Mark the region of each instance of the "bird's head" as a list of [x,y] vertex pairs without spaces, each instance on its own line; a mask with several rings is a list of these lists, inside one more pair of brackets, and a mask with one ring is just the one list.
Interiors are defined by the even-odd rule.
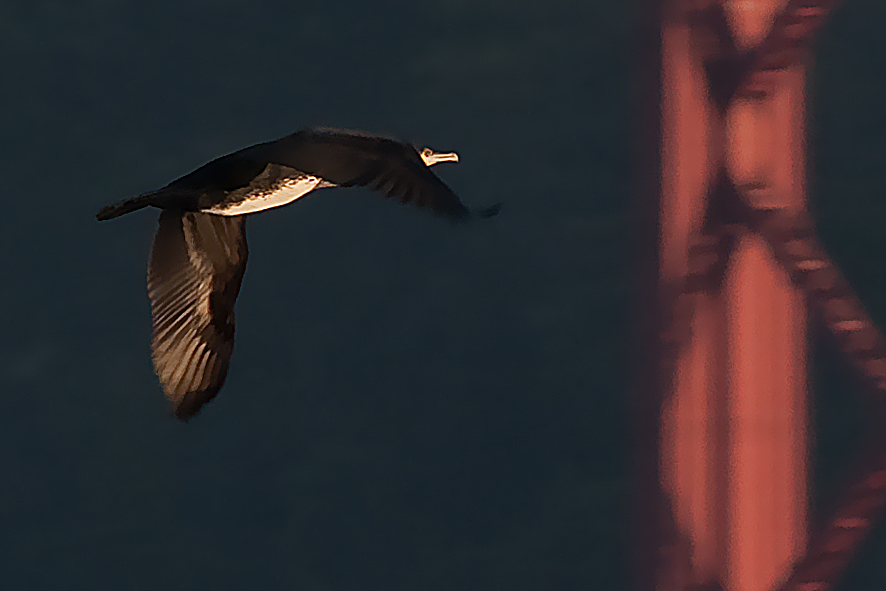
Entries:
[[438,153],[426,147],[419,152],[419,154],[427,167],[429,167],[440,162],[458,162],[459,160],[458,154],[454,152],[442,153]]

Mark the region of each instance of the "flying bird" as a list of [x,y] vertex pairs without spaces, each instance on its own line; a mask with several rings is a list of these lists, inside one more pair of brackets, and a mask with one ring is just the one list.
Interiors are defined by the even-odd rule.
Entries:
[[152,316],[152,357],[154,369],[177,418],[187,421],[218,393],[225,380],[234,344],[234,306],[245,270],[248,253],[246,238],[246,215],[293,202],[318,188],[364,186],[401,201],[425,207],[457,223],[473,216],[488,217],[497,214],[499,205],[471,212],[428,167],[440,162],[458,162],[455,152],[439,153],[425,147],[420,151],[410,144],[350,130],[318,128],[306,129],[274,141],[254,145],[216,159],[161,188],[102,208],[95,217],[104,221],[149,206],[162,209],[146,276]]

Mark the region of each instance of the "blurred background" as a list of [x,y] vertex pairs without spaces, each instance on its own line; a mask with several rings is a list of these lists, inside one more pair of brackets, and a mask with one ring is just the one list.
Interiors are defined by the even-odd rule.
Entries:
[[[150,3],[7,1],[0,5],[0,59],[4,65],[0,214],[0,475],[0,585],[13,589],[571,589],[626,589],[634,565],[630,560],[627,384],[634,371],[630,358],[631,283],[630,232],[636,133],[630,118],[640,98],[631,80],[640,3],[476,0],[441,3],[334,1],[320,3],[159,0]],[[460,154],[462,162],[435,170],[469,206],[505,203],[498,218],[456,227],[363,190],[325,190],[292,205],[250,217],[250,260],[237,308],[237,345],[226,384],[218,398],[187,426],[170,417],[150,363],[150,316],[144,277],[157,214],[149,209],[100,225],[93,216],[100,206],[165,184],[219,155],[313,124],[363,129]],[[879,176],[886,147],[884,6],[876,0],[850,0],[836,15],[821,38],[811,77],[810,201],[828,248],[881,326],[886,326],[886,210]],[[813,500],[818,507],[837,493],[864,423],[851,376],[826,338],[819,341],[812,375],[816,413]],[[886,584],[886,528],[880,527],[841,588],[881,590]]]

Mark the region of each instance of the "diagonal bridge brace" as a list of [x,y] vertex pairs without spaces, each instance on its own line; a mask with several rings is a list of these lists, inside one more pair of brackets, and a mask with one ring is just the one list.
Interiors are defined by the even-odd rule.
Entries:
[[[833,0],[791,0],[776,18],[766,39],[750,51],[741,51],[731,33],[722,5],[714,2],[691,13],[693,43],[701,49],[710,97],[717,110],[711,117],[712,137],[707,150],[711,164],[704,229],[693,237],[689,250],[688,271],[680,285],[666,286],[662,304],[669,322],[661,337],[670,353],[664,357],[664,375],[674,375],[671,367],[677,360],[677,350],[686,344],[691,336],[692,305],[689,300],[693,294],[719,289],[738,234],[749,230],[764,238],[776,260],[794,284],[808,296],[808,300],[836,340],[839,349],[857,372],[878,425],[886,415],[886,341],[816,236],[811,218],[806,210],[760,205],[774,202],[771,185],[764,178],[736,186],[726,167],[726,112],[734,99],[762,99],[774,92],[785,70],[803,62],[810,52],[813,38],[837,3]],[[786,579],[777,587],[778,591],[823,591],[833,589],[858,547],[862,544],[886,506],[886,435],[873,434],[859,472],[846,488],[835,512],[814,531],[806,553],[793,567]]]

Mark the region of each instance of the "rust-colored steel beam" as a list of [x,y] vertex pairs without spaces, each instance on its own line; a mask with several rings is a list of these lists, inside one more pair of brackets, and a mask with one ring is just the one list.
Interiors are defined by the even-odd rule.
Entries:
[[804,63],[809,56],[814,36],[824,23],[837,4],[836,0],[791,0],[777,16],[766,39],[751,52],[748,62],[748,71],[742,78],[738,94],[745,94],[751,89],[768,88],[774,81],[767,79],[797,65]]
[[[791,280],[808,294],[810,302],[834,337],[840,350],[856,370],[868,398],[872,416],[871,427],[879,430],[886,416],[886,340],[867,314],[860,301],[819,242],[814,232],[812,221],[805,211],[795,212],[746,208],[747,224],[763,236],[782,267],[788,272]],[[860,465],[860,470],[841,497],[836,510],[813,534],[807,553],[777,591],[825,591],[833,589],[856,551],[881,516],[886,505],[886,435],[878,431],[869,439],[867,456]]]
[[[675,589],[714,584],[737,591],[757,591],[773,585],[803,549],[805,516],[805,316],[802,299],[795,294],[759,239],[742,230],[725,237],[721,232],[731,215],[720,207],[722,178],[737,178],[741,184],[765,181],[777,184],[790,199],[783,206],[802,208],[804,179],[803,134],[803,72],[789,71],[789,81],[765,96],[731,98],[747,65],[739,59],[765,35],[766,20],[778,8],[770,1],[768,14],[743,11],[741,6],[726,15],[716,3],[686,8],[684,3],[670,3],[662,34],[662,195],[660,215],[661,291],[670,294],[673,323],[663,336],[672,342],[687,339],[671,357],[670,393],[662,405],[661,481],[677,530],[671,548],[684,547],[687,557],[672,556],[657,585]],[[712,267],[725,274],[725,280],[704,281],[697,267]],[[706,251],[711,266],[688,254]],[[724,249],[733,253],[727,266]]]
[[[780,1],[663,0],[661,16],[661,201],[659,213],[659,388],[663,389],[659,473],[671,518],[659,520],[660,549],[654,588],[664,590],[696,588],[753,591],[769,588],[788,573],[803,550],[805,539],[805,296],[793,288],[780,258],[776,261],[742,207],[799,213],[805,209],[805,85],[802,67],[813,37],[836,2],[825,0],[790,1],[779,11]],[[849,498],[867,511],[878,480],[875,466],[850,490]],[[821,543],[830,564],[837,564],[835,548],[845,552],[861,535]],[[818,574],[837,570],[802,568],[814,560],[808,556],[790,579],[808,586]],[[841,510],[829,531],[845,534],[849,525],[865,528]],[[748,202],[736,203],[739,192]]]

